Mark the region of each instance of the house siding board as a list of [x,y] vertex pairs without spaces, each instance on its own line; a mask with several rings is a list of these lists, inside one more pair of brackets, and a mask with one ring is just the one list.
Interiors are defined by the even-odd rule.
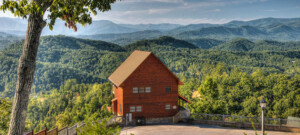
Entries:
[[[169,117],[175,115],[178,111],[178,81],[164,66],[152,53],[126,80],[123,84],[124,92],[124,113],[130,113],[130,106],[136,106],[140,105],[143,106],[142,112],[133,112],[132,115],[133,117],[144,116],[147,118],[164,117]],[[151,87],[151,93],[144,93],[134,94],[132,91],[133,87]],[[171,92],[165,92],[165,87],[171,86]],[[170,104],[172,109],[168,110],[165,109],[166,104]],[[173,105],[177,107],[176,109],[173,109]]]
[[[115,110],[113,111],[115,112],[117,112],[118,115],[123,115],[124,110],[123,107],[124,109],[123,100],[123,88],[121,87],[112,86],[114,87],[115,98],[117,98],[117,110],[115,111]],[[120,103],[122,106],[122,110],[120,110]],[[116,109],[115,108],[115,107],[112,108]]]

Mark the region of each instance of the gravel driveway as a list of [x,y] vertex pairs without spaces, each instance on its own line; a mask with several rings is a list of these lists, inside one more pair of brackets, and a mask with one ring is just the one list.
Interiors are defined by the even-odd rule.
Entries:
[[[249,135],[255,135],[255,132],[252,130],[243,129],[239,129],[224,127],[208,125],[149,125],[145,126],[127,127],[123,129],[122,128],[121,135],[130,135],[131,132],[135,135],[243,135],[243,133],[247,133]],[[300,133],[280,132],[271,131],[267,131],[265,132],[269,135],[300,135]],[[260,134],[262,132],[258,131],[259,135]]]

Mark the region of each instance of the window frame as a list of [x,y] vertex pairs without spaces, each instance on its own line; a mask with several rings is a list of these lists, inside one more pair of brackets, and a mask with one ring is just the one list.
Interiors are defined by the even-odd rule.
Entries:
[[130,106],[130,112],[136,112],[136,107],[134,106]]
[[[136,112],[142,112],[142,106],[136,106]],[[139,109],[140,107],[140,111]]]
[[145,93],[151,93],[151,87],[145,87]]
[[172,92],[171,91],[171,86],[166,86],[165,88],[165,92],[168,93]]
[[171,104],[166,104],[165,109],[167,110],[171,110]]
[[138,93],[145,93],[145,87],[138,87]]
[[137,87],[133,87],[133,93],[135,94],[139,93],[139,88]]

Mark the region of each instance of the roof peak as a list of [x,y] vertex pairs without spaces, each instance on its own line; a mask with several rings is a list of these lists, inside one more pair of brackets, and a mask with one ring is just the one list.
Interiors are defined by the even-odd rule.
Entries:
[[159,58],[154,55],[151,51],[147,51],[135,50],[131,54],[116,70],[110,75],[108,79],[112,82],[117,86],[119,87],[139,66],[151,55],[161,63],[174,77],[178,80],[179,84],[182,84],[178,78],[164,65]]

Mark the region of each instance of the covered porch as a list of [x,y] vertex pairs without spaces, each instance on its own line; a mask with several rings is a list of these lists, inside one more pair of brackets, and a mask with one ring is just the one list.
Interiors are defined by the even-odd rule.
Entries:
[[117,98],[115,98],[111,100],[112,102],[112,111],[114,115],[117,115],[117,110],[118,112],[117,107],[118,107]]
[[179,104],[178,102],[179,110],[179,111],[182,110],[186,110],[187,108],[187,103],[191,104],[191,101],[187,100],[186,98],[179,94],[178,93],[178,97],[179,101],[178,99]]

